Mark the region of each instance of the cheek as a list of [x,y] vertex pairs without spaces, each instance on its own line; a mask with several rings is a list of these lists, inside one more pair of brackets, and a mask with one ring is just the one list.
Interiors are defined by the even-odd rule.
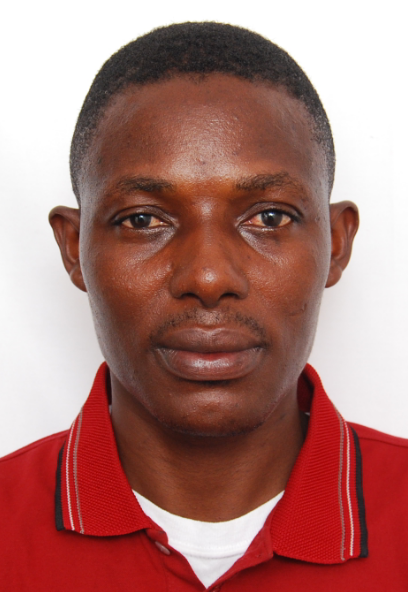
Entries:
[[323,290],[326,282],[329,265],[329,255],[325,239],[313,244],[297,244],[289,249],[282,249],[280,254],[275,252],[273,257],[267,259],[262,266],[253,265],[251,276],[253,288],[261,302],[265,317],[273,328],[278,318],[279,338],[291,348],[304,347],[309,350],[314,338]]
[[327,263],[319,250],[305,248],[294,252],[287,252],[269,262],[263,274],[258,266],[252,283],[263,313],[263,325],[267,327],[272,346],[270,351],[271,357],[268,363],[278,374],[279,392],[284,393],[298,378],[309,358],[314,340],[323,290],[325,285]]
[[84,253],[82,267],[96,330],[102,349],[109,347],[141,347],[141,341],[146,340],[149,333],[149,328],[157,317],[158,312],[164,305],[166,292],[163,288],[168,271],[165,266],[156,265],[152,266],[151,260],[139,256],[130,249],[126,248],[114,248],[105,243],[104,247],[96,249],[90,244],[89,250],[84,245]]

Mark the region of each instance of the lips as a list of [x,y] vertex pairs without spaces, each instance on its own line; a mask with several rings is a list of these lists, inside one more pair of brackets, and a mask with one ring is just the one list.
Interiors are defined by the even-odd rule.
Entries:
[[260,362],[265,347],[257,338],[242,331],[220,328],[210,330],[194,328],[175,331],[166,336],[155,348],[156,355],[161,366],[177,377],[195,381],[215,381],[242,378],[254,370]]

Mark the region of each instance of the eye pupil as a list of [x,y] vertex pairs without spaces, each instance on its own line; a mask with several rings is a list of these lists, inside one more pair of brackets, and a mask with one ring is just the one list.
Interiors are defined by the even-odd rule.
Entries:
[[261,216],[262,218],[262,222],[267,226],[272,227],[276,227],[280,225],[282,221],[283,217],[284,214],[275,210],[267,210],[269,211],[262,212]]
[[134,228],[142,228],[147,227],[151,224],[152,215],[146,214],[136,214],[130,217],[130,219],[131,223]]

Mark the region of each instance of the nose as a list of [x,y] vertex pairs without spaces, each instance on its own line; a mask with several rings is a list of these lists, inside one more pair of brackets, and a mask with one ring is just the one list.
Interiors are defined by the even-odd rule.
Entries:
[[170,286],[170,291],[173,297],[178,298],[192,297],[199,300],[205,308],[214,308],[225,298],[245,299],[249,291],[248,279],[240,263],[241,250],[237,244],[228,237],[201,229],[184,238],[178,246]]

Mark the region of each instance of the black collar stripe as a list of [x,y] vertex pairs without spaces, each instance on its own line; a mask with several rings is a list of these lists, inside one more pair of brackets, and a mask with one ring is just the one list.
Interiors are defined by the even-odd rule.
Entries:
[[362,481],[362,455],[358,436],[355,430],[351,426],[351,431],[353,435],[356,454],[356,487],[359,516],[360,530],[361,534],[360,541],[360,557],[368,557],[368,531],[366,521],[365,503],[364,499]]
[[65,443],[59,452],[58,459],[56,475],[55,503],[55,518],[56,528],[58,531],[65,530],[64,521],[63,522],[62,499],[61,480],[62,476],[62,466],[64,449]]

